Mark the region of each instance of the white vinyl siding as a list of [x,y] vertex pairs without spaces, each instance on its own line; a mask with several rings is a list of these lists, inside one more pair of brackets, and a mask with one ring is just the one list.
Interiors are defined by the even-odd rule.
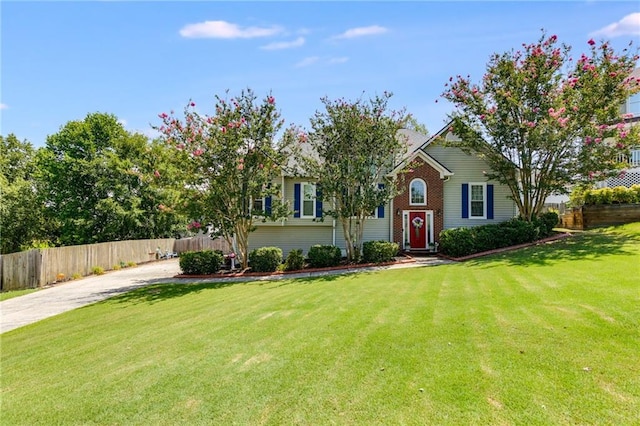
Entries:
[[[365,222],[363,241],[389,241],[389,228],[391,224],[389,205],[387,204],[384,208],[384,218],[368,218]],[[346,248],[342,224],[338,221],[336,221],[336,245],[343,250],[343,255]]]
[[284,258],[292,249],[302,249],[305,256],[307,255],[310,247],[315,244],[328,245],[332,244],[332,230],[331,226],[326,227],[312,226],[259,226],[256,230],[250,234],[249,239],[250,250],[262,247],[273,246],[282,248]]
[[[444,229],[473,226],[491,223],[498,223],[512,218],[517,215],[517,210],[514,202],[509,198],[510,192],[507,187],[493,181],[487,182],[483,172],[489,170],[489,166],[481,159],[474,155],[469,155],[454,147],[443,147],[435,143],[426,147],[426,152],[454,173],[443,185],[444,206],[443,211],[443,225]],[[494,219],[462,219],[462,185],[471,182],[490,183],[494,185]]]

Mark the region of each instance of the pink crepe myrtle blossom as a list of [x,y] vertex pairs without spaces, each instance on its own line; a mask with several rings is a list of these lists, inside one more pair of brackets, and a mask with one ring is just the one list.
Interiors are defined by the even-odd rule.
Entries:
[[159,171],[157,170],[154,171],[154,175],[156,178],[160,178],[161,175]]
[[193,154],[196,158],[197,157],[202,155],[204,151],[201,149],[199,148],[195,150],[194,149]]
[[190,105],[191,107],[195,107],[195,103],[193,102],[191,102]]
[[192,221],[191,223],[187,224],[187,228],[188,230],[199,229],[203,226],[202,225],[200,222],[196,221]]
[[267,98],[267,102],[270,104],[274,104],[275,102],[275,98],[272,96],[268,96]]
[[591,46],[594,46],[596,43],[592,37],[587,43]]

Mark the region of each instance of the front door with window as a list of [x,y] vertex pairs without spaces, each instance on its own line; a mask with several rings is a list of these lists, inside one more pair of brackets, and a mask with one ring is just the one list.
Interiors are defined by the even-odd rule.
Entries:
[[408,240],[412,249],[423,249],[427,248],[428,240],[428,231],[430,225],[428,219],[427,212],[423,211],[410,211],[408,217],[408,226],[406,230],[408,233]]

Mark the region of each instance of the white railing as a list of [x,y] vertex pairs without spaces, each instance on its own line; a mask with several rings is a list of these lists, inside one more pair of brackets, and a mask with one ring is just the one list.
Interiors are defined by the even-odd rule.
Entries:
[[618,161],[621,162],[628,163],[631,168],[638,167],[640,167],[640,149],[635,149],[630,151],[630,155],[629,156],[621,155],[618,157]]

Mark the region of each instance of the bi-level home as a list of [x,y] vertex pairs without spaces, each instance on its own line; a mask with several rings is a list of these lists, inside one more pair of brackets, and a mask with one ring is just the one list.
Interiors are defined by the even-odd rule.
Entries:
[[[435,249],[441,230],[457,227],[466,227],[505,221],[517,215],[517,209],[508,189],[497,182],[488,181],[485,172],[490,170],[486,162],[475,155],[468,155],[458,148],[444,145],[441,140],[455,138],[445,126],[442,130],[430,137],[411,130],[400,130],[402,136],[407,138],[409,147],[408,151],[398,166],[389,172],[393,177],[411,163],[411,170],[405,174],[403,191],[387,204],[377,208],[365,223],[364,241],[380,240],[397,242],[402,250],[431,250]],[[345,250],[345,242],[341,225],[330,216],[323,217],[323,202],[312,179],[282,175],[280,181],[282,199],[292,207],[293,216],[276,222],[257,223],[257,230],[250,235],[250,249],[266,246],[279,246],[285,255],[292,249],[302,249],[306,255],[311,246],[316,244],[335,245]],[[264,200],[266,207],[271,200]]]

